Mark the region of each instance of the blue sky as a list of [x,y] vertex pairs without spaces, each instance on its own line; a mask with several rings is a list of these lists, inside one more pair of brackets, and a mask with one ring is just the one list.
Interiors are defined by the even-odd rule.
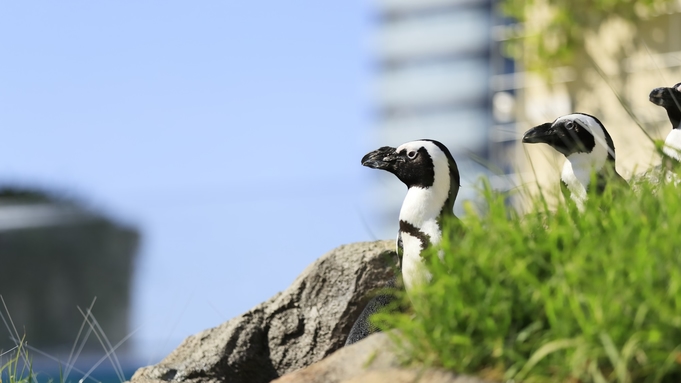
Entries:
[[138,353],[152,361],[162,357],[188,335],[223,322],[286,288],[309,263],[340,244],[371,239],[359,216],[368,213],[361,201],[369,171],[358,164],[362,155],[369,150],[364,137],[371,124],[371,104],[366,90],[372,75],[371,55],[367,42],[372,30],[372,15],[367,1],[84,1],[8,1],[0,3],[0,47],[3,56],[0,74],[0,182],[35,186],[74,194],[110,215],[140,228],[144,241],[136,267],[131,328],[142,327],[132,340]]

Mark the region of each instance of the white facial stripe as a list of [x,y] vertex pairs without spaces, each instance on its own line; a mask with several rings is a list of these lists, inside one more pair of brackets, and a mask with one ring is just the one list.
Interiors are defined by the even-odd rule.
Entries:
[[583,127],[594,136],[595,146],[592,152],[595,158],[602,158],[601,150],[606,153],[604,159],[604,161],[609,153],[615,159],[615,152],[609,146],[605,138],[605,134],[600,124],[590,117],[582,114],[570,114],[558,118],[555,122],[571,120]]
[[681,83],[679,83],[675,85],[675,89],[678,91],[681,91]]
[[411,150],[417,151],[423,147],[430,153],[432,153],[430,149],[432,147],[436,148],[440,152],[441,152],[437,146],[431,142],[427,141],[418,140],[416,141],[411,141],[403,144],[396,148],[396,152],[400,152],[405,149],[408,153]]

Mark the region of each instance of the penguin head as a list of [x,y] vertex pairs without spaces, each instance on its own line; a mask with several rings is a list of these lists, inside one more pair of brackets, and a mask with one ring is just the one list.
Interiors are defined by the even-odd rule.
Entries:
[[573,154],[582,153],[592,154],[595,156],[608,156],[613,162],[615,158],[614,145],[612,139],[601,122],[595,117],[590,115],[578,113],[558,117],[553,123],[545,123],[529,130],[523,135],[522,143],[546,143],[567,157]]
[[436,182],[436,178],[448,178],[451,185],[450,191],[455,197],[459,187],[460,179],[457,165],[449,150],[441,143],[435,140],[424,139],[405,143],[396,148],[387,146],[382,147],[367,154],[361,160],[362,165],[371,168],[385,170],[395,175],[409,188],[415,187],[426,188],[432,187]]
[[681,127],[681,83],[677,83],[672,87],[660,87],[652,90],[649,96],[649,100],[654,104],[662,107],[666,110],[673,129],[677,129]]

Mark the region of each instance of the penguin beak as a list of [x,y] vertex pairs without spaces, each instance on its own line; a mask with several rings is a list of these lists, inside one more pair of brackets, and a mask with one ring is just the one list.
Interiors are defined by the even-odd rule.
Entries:
[[374,169],[389,170],[393,169],[396,163],[403,159],[396,153],[396,148],[385,146],[371,152],[367,154],[363,157],[361,161],[362,165]]
[[649,96],[649,101],[659,106],[664,106],[672,94],[672,89],[664,87],[660,87],[652,90]]
[[681,92],[674,88],[660,87],[652,90],[649,96],[649,100],[653,103],[659,106],[665,107],[665,108],[673,106],[677,108],[681,108]]
[[552,123],[545,123],[529,130],[525,133],[522,139],[522,143],[545,143],[551,145],[556,138],[555,130],[552,127]]

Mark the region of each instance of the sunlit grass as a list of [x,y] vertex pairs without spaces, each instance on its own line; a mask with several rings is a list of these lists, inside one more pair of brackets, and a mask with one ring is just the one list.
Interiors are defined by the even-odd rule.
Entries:
[[23,359],[27,356],[26,353],[23,338],[15,347],[0,354],[0,383],[31,383],[34,376],[32,369],[32,365]]
[[441,247],[444,255],[442,261],[434,250],[428,257],[434,281],[410,294],[412,310],[401,314],[380,314],[375,317],[382,327],[396,327],[401,331],[400,343],[412,361],[439,366],[459,372],[474,373],[501,381],[536,382],[681,382],[681,191],[672,184],[656,185],[639,181],[637,194],[625,189],[610,189],[602,196],[591,195],[582,214],[573,206],[562,204],[552,210],[537,197],[533,213],[520,215],[506,205],[504,197],[485,187],[482,194],[489,207],[483,214],[470,209],[462,219],[465,235],[455,234],[458,230],[449,222]]
[[[1,294],[0,301],[4,314],[0,309],[0,318],[15,346],[8,350],[0,350],[0,383],[29,383],[50,382],[63,383],[76,381],[73,378],[69,379],[69,375],[75,372],[80,374],[79,383],[90,381],[96,383],[102,383],[91,375],[99,365],[106,360],[110,361],[117,378],[121,383],[127,380],[122,366],[116,354],[116,350],[138,331],[131,332],[117,343],[112,345],[105,333],[92,312],[96,297],[92,301],[91,305],[85,310],[77,307],[83,317],[83,321],[67,360],[63,361],[41,350],[31,346],[25,341],[25,337],[21,337]],[[75,367],[76,362],[79,357],[84,346],[91,334],[93,333],[106,353],[86,371]],[[59,377],[53,377],[34,373],[32,356],[36,354],[59,363]]]

